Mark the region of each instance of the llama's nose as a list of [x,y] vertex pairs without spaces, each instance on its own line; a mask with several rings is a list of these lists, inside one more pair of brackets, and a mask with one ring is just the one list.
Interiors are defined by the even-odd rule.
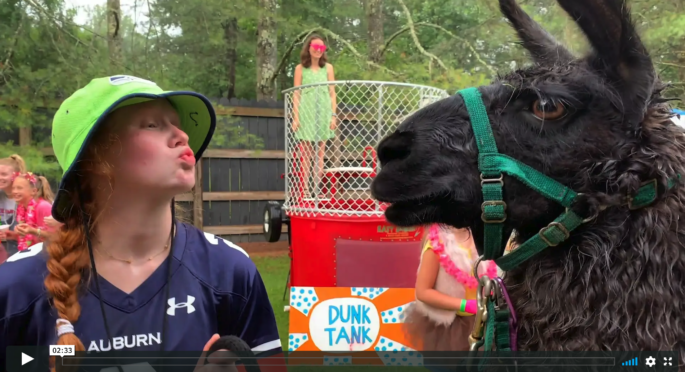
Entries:
[[408,157],[411,152],[412,136],[410,133],[397,131],[386,137],[379,143],[377,152],[378,158],[382,166],[394,160],[400,160]]

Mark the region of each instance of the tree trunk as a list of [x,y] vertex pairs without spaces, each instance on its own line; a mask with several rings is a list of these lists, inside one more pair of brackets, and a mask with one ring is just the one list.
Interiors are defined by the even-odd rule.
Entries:
[[368,60],[381,65],[383,60],[381,52],[384,45],[384,31],[383,0],[365,0],[365,9],[367,20]]
[[109,59],[110,73],[115,73],[121,69],[122,59],[122,32],[121,28],[122,22],[122,14],[120,4],[120,0],[107,0],[107,35],[109,54]]
[[237,46],[238,30],[237,19],[232,17],[222,23],[224,31],[224,38],[226,42],[226,63],[228,75],[228,82],[226,98],[229,100],[236,97],[235,89],[236,83]]
[[257,57],[257,100],[270,99],[276,100],[276,96],[272,77],[277,69],[277,33],[276,29],[275,16],[277,0],[259,0],[260,13],[258,22]]
[[[275,87],[277,92],[281,91],[288,88],[292,86],[292,82],[286,71],[282,71],[274,80],[278,82]],[[285,35],[281,34],[278,38],[278,45],[286,45],[287,41]]]

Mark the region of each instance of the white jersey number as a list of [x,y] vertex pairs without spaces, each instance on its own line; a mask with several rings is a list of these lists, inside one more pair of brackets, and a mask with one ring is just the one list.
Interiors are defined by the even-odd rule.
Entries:
[[26,258],[35,256],[40,253],[43,249],[43,243],[39,243],[34,245],[23,251],[20,251],[7,258],[6,262],[13,262]]

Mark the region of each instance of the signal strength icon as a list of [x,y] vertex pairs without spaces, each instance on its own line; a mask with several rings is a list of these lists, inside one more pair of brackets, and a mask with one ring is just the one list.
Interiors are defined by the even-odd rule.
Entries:
[[638,366],[638,358],[636,357],[634,358],[629,360],[622,363],[622,366]]

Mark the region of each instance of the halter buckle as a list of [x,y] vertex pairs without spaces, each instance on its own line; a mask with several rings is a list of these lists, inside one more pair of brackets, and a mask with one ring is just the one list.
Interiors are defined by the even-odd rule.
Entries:
[[507,207],[507,205],[504,201],[500,200],[493,200],[489,201],[484,201],[481,206],[481,212],[482,210],[481,219],[484,223],[501,223],[505,222],[507,218],[506,213],[505,213],[503,218],[494,220],[490,219],[487,218],[485,208],[488,206],[496,206],[500,205],[503,206],[503,210],[506,211]]
[[552,242],[544,235],[550,228],[555,227],[559,230],[564,234],[564,241],[570,237],[570,233],[566,227],[562,224],[558,222],[553,222],[548,225],[542,228],[539,232],[540,239],[542,239],[548,246],[552,247],[556,246],[561,242]]

